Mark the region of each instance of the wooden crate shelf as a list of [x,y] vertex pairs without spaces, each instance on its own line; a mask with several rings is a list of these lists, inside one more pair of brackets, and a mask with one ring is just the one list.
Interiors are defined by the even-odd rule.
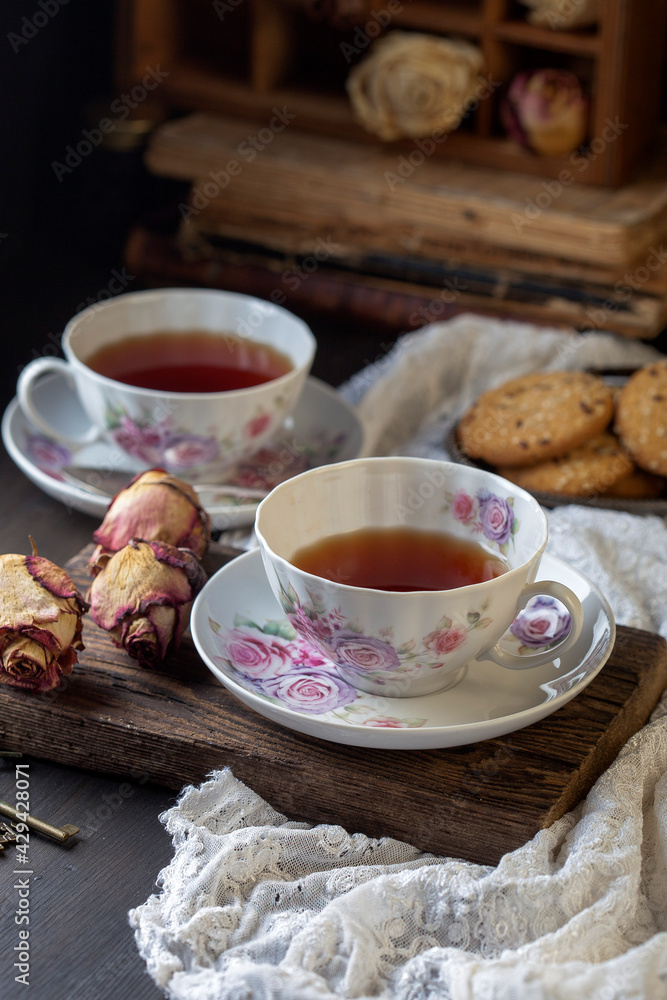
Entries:
[[564,53],[571,55],[577,55],[595,57],[599,54],[601,46],[601,39],[599,33],[573,32],[559,32],[537,27],[523,21],[507,21],[496,24],[492,31],[493,35],[500,40],[531,48]]
[[395,27],[408,28],[435,33],[458,35],[474,39],[481,35],[483,26],[481,12],[472,5],[458,7],[440,3],[435,0],[414,0],[402,5],[401,9],[392,14],[392,23]]
[[[372,13],[384,12],[385,30],[413,30],[446,36],[462,36],[479,45],[485,58],[485,73],[499,86],[432,154],[438,158],[454,158],[552,178],[569,169],[574,182],[615,187],[630,181],[650,150],[659,122],[667,0],[604,0],[597,27],[561,32],[531,25],[525,18],[526,8],[513,0],[481,0],[477,3],[401,0],[399,10],[389,12],[386,0],[370,0],[368,24],[378,27]],[[299,0],[169,0],[119,0],[118,85],[125,90],[141,80],[148,66],[158,64],[169,73],[159,95],[173,111],[209,111],[265,122],[273,107],[282,102],[296,115],[293,127],[396,150],[397,155],[414,146],[411,142],[383,143],[356,124],[345,92],[345,78],[352,65],[344,56],[340,44],[357,40],[358,59],[368,54],[372,40],[363,28],[344,30],[310,19]],[[498,109],[505,90],[515,73],[525,68],[551,65],[571,69],[580,76],[591,102],[586,170],[572,169],[571,157],[544,158],[531,154],[506,138]],[[609,121],[622,125],[610,139]]]

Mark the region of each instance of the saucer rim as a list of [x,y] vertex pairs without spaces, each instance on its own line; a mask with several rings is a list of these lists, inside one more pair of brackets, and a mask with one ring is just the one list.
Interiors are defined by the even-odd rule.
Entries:
[[[555,555],[544,553],[538,581],[548,569],[549,563],[561,566],[584,581],[599,604],[598,615],[602,612],[609,630],[608,640],[597,664],[580,680],[566,691],[552,699],[510,714],[456,725],[392,728],[355,726],[341,719],[327,719],[267,701],[237,682],[208,657],[199,626],[199,620],[210,592],[220,584],[220,577],[234,572],[233,567],[255,559],[261,567],[261,554],[256,547],[236,557],[211,576],[195,600],[191,614],[190,631],[195,646],[205,665],[224,687],[250,708],[262,716],[293,731],[339,744],[381,749],[441,749],[457,747],[509,734],[548,717],[583,691],[603,668],[613,651],[616,635],[616,624],[612,609],[603,594],[588,576]],[[381,697],[364,693],[365,698],[379,701],[384,713],[388,701],[402,707],[414,699]],[[573,664],[570,670],[586,663],[594,648],[592,643],[585,657],[577,664]],[[437,692],[426,697],[436,699],[447,692]],[[472,663],[489,663],[482,658]],[[282,613],[276,600],[276,612]],[[467,672],[460,683],[466,683]]]
[[[40,469],[19,445],[14,428],[15,421],[22,420],[30,428],[34,427],[21,409],[18,397],[14,396],[5,408],[0,426],[0,436],[11,459],[30,481],[49,496],[90,516],[103,517],[112,499],[100,496],[77,485],[59,480]],[[346,400],[337,389],[315,376],[308,375],[303,387],[319,394],[328,395],[344,410],[355,424],[360,439],[355,458],[363,452],[365,436],[363,425],[353,405]],[[236,528],[252,524],[259,501],[226,507],[216,505],[216,517],[232,516]],[[135,472],[128,470],[128,479],[143,470],[138,466]],[[52,373],[44,378],[62,379],[61,375]]]

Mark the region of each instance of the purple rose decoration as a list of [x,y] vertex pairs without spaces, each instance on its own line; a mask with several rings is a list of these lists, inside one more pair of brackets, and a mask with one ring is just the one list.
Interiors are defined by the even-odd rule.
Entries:
[[261,687],[264,693],[278,699],[289,708],[314,714],[323,714],[350,703],[356,699],[358,693],[341,678],[333,674],[313,670],[295,674],[290,674],[264,681]]
[[41,435],[31,434],[26,437],[26,452],[39,468],[51,471],[56,471],[71,461],[72,457],[71,451],[65,447],[60,445]]
[[500,545],[505,544],[509,540],[514,522],[514,513],[507,500],[485,490],[480,490],[477,495],[479,503],[480,517],[480,522],[483,533],[488,540],[496,542]]
[[399,658],[393,646],[381,640],[371,637],[364,636],[354,631],[342,629],[335,633],[329,643],[329,647],[333,659],[340,665],[362,672],[390,671],[396,669],[400,664]]
[[546,596],[539,596],[532,599],[510,626],[510,632],[518,638],[525,646],[534,647],[540,647],[550,645],[561,641],[568,635],[571,627],[571,618],[569,612],[554,598]]
[[142,427],[127,417],[123,417],[118,426],[112,433],[113,440],[125,451],[132,456],[153,465],[160,465],[162,460],[162,446],[168,428],[163,424],[158,424]]

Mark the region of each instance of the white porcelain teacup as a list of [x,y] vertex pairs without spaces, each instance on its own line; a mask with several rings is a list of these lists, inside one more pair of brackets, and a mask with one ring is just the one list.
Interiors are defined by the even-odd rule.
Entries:
[[[331,660],[349,684],[376,695],[399,696],[426,695],[452,686],[464,676],[467,663],[478,658],[490,659],[505,667],[520,670],[555,660],[575,642],[583,625],[583,610],[574,592],[556,581],[535,581],[548,536],[548,524],[543,510],[530,494],[494,474],[454,463],[403,457],[359,459],[308,471],[276,487],[258,506],[255,529],[270,586],[298,635]],[[293,563],[295,555],[325,539],[361,530],[407,528],[452,536],[481,545],[491,559],[500,558],[506,563],[503,575],[450,589],[399,592],[354,585],[327,576],[307,572]],[[542,606],[554,608],[557,627],[553,635],[538,636],[536,652],[513,652],[507,641],[499,642],[528,602],[539,594]]]
[[[207,289],[172,288],[128,293],[89,307],[70,319],[61,338],[65,360],[48,356],[31,361],[19,375],[17,391],[21,408],[37,429],[70,448],[104,438],[141,467],[158,466],[195,482],[221,480],[232,466],[261,448],[273,436],[296,405],[316,352],[316,340],[307,325],[294,315],[277,305],[246,295]],[[191,330],[203,335],[211,350],[234,344],[234,350],[258,351],[257,344],[279,353],[283,372],[258,384],[216,391],[158,389],[122,382],[88,366],[100,350],[117,351],[120,340],[130,344],[129,355],[152,351],[163,362],[167,349]],[[61,373],[78,396],[91,422],[77,439],[65,435],[46,420],[33,399],[34,384],[48,371]],[[174,372],[185,367],[187,360],[173,364]]]

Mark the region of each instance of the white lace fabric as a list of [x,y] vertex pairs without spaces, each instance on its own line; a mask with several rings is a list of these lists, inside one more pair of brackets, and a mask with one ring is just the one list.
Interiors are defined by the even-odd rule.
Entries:
[[[628,743],[577,808],[491,867],[429,854],[391,838],[372,839],[340,827],[290,821],[226,770],[214,773],[202,786],[185,788],[176,806],[162,816],[175,848],[173,860],[159,876],[160,891],[129,914],[139,949],[153,978],[174,1000],[338,1000],[345,998],[396,1000],[654,1000],[667,997],[667,699],[663,698],[648,723]],[[568,367],[624,367],[645,363],[658,354],[650,347],[603,334],[574,335],[465,315],[404,337],[387,358],[358,374],[342,391],[357,405],[368,430],[368,454],[399,453],[445,457],[446,430],[480,391],[522,371]],[[551,510],[549,550],[589,575],[606,595],[618,622],[667,635],[667,527],[662,519],[572,505]]]

